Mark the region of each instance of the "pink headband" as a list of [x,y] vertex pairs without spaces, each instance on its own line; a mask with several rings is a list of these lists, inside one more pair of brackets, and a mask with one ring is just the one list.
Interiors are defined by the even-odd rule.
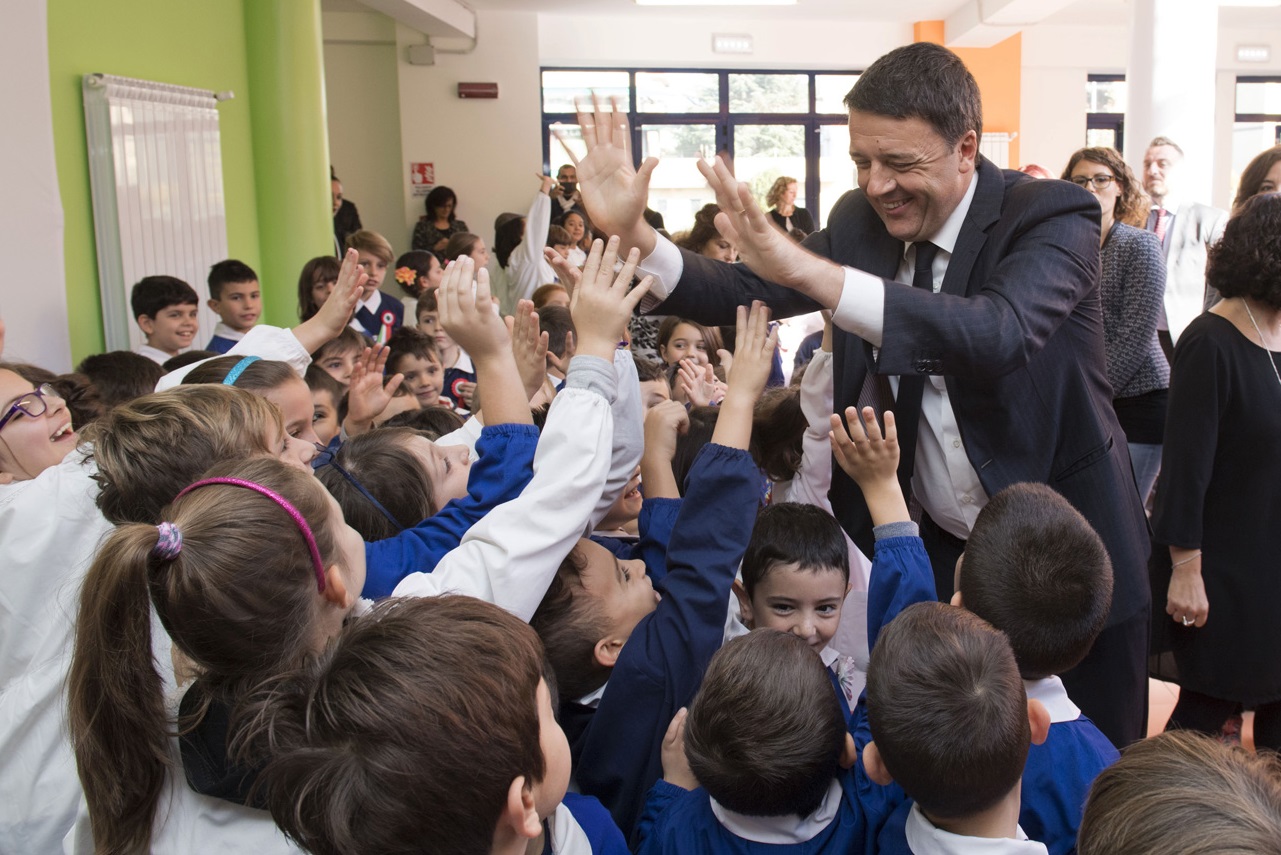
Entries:
[[325,573],[323,561],[316,541],[312,531],[302,514],[291,503],[278,493],[257,483],[239,478],[217,477],[200,480],[186,487],[175,497],[175,501],[199,487],[213,485],[225,485],[243,487],[254,491],[270,499],[282,508],[293,520],[305,539],[311,555],[320,593],[325,590]]

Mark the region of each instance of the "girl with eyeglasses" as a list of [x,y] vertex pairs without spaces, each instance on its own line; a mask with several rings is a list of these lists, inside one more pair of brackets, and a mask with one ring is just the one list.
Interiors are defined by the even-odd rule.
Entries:
[[1169,384],[1169,366],[1157,338],[1156,327],[1161,316],[1165,286],[1165,258],[1157,235],[1142,229],[1149,209],[1148,199],[1119,152],[1109,147],[1083,148],[1072,155],[1062,177],[1089,191],[1101,207],[1101,271],[1100,282],[1107,376],[1114,393],[1113,404],[1127,441],[1139,495],[1146,501],[1159,471]]

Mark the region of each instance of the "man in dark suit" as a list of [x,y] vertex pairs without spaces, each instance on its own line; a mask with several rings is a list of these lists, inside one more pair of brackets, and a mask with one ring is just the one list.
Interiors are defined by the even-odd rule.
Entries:
[[[1071,696],[1121,746],[1144,736],[1147,700],[1146,661],[1150,598],[1146,574],[1147,528],[1106,378],[1098,285],[1100,209],[1091,196],[1067,182],[1039,181],[996,167],[977,154],[982,121],[977,85],[957,56],[937,45],[915,44],[895,50],[869,67],[846,99],[859,189],[844,196],[832,210],[827,228],[809,236],[802,249],[772,227],[744,184],[736,182],[722,163],[700,166],[718,196],[720,230],[742,249],[743,265],[725,265],[674,249],[640,220],[654,159],[632,168],[624,118],[605,110],[579,114],[589,152],[578,166],[581,191],[592,220],[640,250],[645,272],[657,275],[658,311],[713,324],[727,323],[737,305],[760,298],[782,316],[829,308],[839,329],[833,345],[837,412],[857,403],[883,403],[890,392],[900,428],[901,475],[924,508],[921,532],[932,557],[941,599],[952,594],[952,567],[986,498],[1014,482],[1048,483],[1070,500],[1094,526],[1107,546],[1114,565],[1114,598],[1108,624],[1086,661],[1063,678]],[[831,494],[836,515],[862,549],[872,554],[869,516],[857,487],[836,469]]]

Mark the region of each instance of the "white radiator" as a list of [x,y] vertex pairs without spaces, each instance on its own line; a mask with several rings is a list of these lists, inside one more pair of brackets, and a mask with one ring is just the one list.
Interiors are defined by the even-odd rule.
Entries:
[[981,138],[980,145],[980,153],[999,168],[1009,168],[1009,152],[1010,142],[1017,137],[1017,133],[1012,134],[1003,132],[999,133],[984,133]]
[[200,330],[192,346],[201,349],[212,333],[218,317],[205,306],[209,266],[228,257],[217,104],[220,96],[210,91],[100,74],[89,74],[82,79],[104,332],[107,350],[132,349],[144,340],[133,318],[129,298],[134,283],[148,275],[172,275],[190,284],[200,296]]

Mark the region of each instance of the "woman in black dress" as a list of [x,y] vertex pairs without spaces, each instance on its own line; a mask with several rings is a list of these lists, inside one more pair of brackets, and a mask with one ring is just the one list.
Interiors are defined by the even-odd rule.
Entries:
[[791,234],[795,228],[807,235],[815,230],[815,225],[810,214],[806,209],[795,206],[798,182],[796,178],[782,175],[774,183],[766,196],[766,207],[770,208],[769,214],[776,225],[786,233]]
[[1169,726],[1215,733],[1243,707],[1255,709],[1255,744],[1281,750],[1281,399],[1281,195],[1260,195],[1246,201],[1227,227],[1223,240],[1210,250],[1206,279],[1225,299],[1192,322],[1181,336],[1174,354],[1162,467],[1153,521],[1156,542],[1168,548],[1172,566],[1166,610],[1174,625],[1172,645],[1182,691]]

